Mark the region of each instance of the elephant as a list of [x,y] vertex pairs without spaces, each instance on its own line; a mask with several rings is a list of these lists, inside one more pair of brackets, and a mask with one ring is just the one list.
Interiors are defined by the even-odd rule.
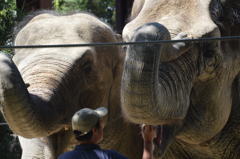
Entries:
[[[142,154],[142,141],[139,133],[140,127],[125,120],[121,112],[120,101],[120,88],[123,63],[125,55],[120,46],[86,46],[82,47],[29,48],[15,49],[15,53],[12,59],[8,56],[4,54],[0,54],[0,109],[6,121],[13,132],[19,136],[19,140],[22,148],[22,159],[56,159],[60,154],[73,148],[77,143],[71,129],[71,119],[74,113],[80,109],[86,107],[94,109],[101,106],[107,107],[109,112],[107,118],[107,124],[104,135],[104,139],[100,145],[104,148],[114,149],[121,153],[129,158],[139,158]],[[119,36],[106,24],[93,15],[85,13],[62,14],[51,11],[40,11],[26,17],[16,28],[14,42],[15,45],[40,45],[73,44],[99,43],[116,42],[119,40]]]
[[[234,0],[135,0],[133,4],[130,20],[123,29],[123,38],[125,42],[135,43],[126,47],[126,55],[123,70],[121,86],[121,100],[123,112],[128,120],[133,123],[138,124],[144,123],[156,126],[157,136],[154,142],[155,147],[154,152],[155,158],[172,159],[239,159],[240,153],[239,149],[240,141],[240,80],[239,76],[240,66],[240,40],[206,40],[213,38],[219,38],[229,36],[240,36],[240,1]],[[189,41],[183,39],[198,39],[198,42]],[[146,42],[146,45],[136,45],[137,42]]]

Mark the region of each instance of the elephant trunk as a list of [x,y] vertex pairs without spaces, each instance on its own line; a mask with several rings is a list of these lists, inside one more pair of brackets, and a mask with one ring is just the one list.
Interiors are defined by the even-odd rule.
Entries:
[[[38,115],[40,110],[37,107],[36,103],[32,99],[22,78],[16,66],[13,62],[8,56],[4,54],[0,54],[0,107],[3,114],[10,127],[16,134],[29,138],[47,136],[52,133],[54,128],[50,128],[44,125],[41,118],[40,119]],[[46,106],[48,105],[43,105]]]
[[[165,51],[171,50],[172,45],[166,44],[147,44],[145,45],[136,45],[128,47],[124,68],[121,93],[122,95],[122,105],[124,113],[129,120],[135,123],[143,123],[157,125],[168,124],[183,119],[186,115],[189,104],[189,97],[195,72],[193,70],[194,65],[191,61],[193,57],[185,57],[183,55],[173,62],[163,63],[160,61],[162,56],[167,57],[163,54],[169,53]],[[170,35],[167,29],[162,25],[158,23],[148,23],[137,29],[134,34],[131,41],[145,41],[166,40],[170,39]]]

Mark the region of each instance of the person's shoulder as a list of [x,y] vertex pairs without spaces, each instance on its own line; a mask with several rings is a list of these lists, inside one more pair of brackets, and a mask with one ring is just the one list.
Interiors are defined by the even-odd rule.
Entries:
[[74,157],[75,155],[76,157],[76,155],[75,151],[68,151],[70,152],[66,152],[60,155],[57,159],[70,159]]
[[104,150],[108,152],[107,153],[112,157],[110,158],[117,159],[128,159],[128,158],[118,152],[114,150]]

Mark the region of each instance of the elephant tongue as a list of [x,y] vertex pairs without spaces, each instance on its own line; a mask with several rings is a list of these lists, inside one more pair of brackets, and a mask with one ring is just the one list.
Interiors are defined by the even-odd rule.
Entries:
[[159,125],[161,126],[157,126],[157,136],[154,140],[155,148],[154,147],[155,151],[154,149],[155,156],[161,157],[172,142],[174,140],[175,136],[176,129],[175,125]]
[[163,136],[163,126],[161,125],[162,126],[157,126],[157,137],[155,139],[155,143],[158,147],[159,146],[162,144]]

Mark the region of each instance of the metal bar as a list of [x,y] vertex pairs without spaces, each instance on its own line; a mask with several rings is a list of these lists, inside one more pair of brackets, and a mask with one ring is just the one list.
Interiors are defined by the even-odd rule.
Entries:
[[20,49],[27,48],[31,49],[36,48],[46,48],[71,47],[77,47],[96,46],[106,46],[125,45],[139,45],[154,44],[167,43],[186,42],[198,43],[203,42],[214,41],[218,40],[221,41],[240,40],[240,36],[228,36],[224,37],[216,37],[208,38],[192,39],[188,39],[172,40],[168,40],[150,41],[146,41],[128,42],[120,42],[98,43],[94,43],[76,44],[64,44],[46,45],[17,45],[13,46],[13,45],[0,46],[0,49]]
[[115,0],[116,12],[116,27],[117,33],[121,34],[124,27],[127,22],[128,17],[130,14],[130,13],[132,6],[133,0]]

